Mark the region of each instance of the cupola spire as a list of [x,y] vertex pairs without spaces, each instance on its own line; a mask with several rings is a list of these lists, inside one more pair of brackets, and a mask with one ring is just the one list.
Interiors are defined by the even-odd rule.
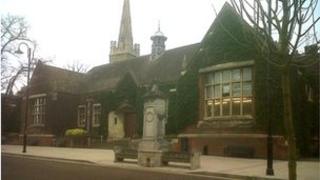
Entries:
[[160,21],[158,21],[158,29],[152,37],[151,35],[152,45],[152,49],[151,56],[151,60],[154,60],[161,56],[165,51],[165,42],[167,39],[167,37],[161,32],[160,25]]

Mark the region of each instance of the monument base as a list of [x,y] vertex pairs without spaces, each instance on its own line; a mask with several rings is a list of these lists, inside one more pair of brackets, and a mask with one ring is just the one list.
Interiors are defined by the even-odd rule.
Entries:
[[159,140],[149,140],[145,139],[140,142],[138,150],[138,164],[142,166],[149,167],[157,167],[162,166],[162,153],[168,151],[168,142],[163,139]]
[[162,151],[139,151],[138,154],[138,163],[140,166],[149,167],[157,167],[162,166]]

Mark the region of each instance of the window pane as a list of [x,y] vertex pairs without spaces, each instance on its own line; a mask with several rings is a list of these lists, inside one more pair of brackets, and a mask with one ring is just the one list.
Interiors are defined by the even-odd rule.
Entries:
[[78,110],[78,114],[79,120],[78,118],[79,124],[80,125],[84,125],[85,123],[85,107],[79,107]]
[[227,71],[223,71],[223,76],[222,74],[223,79],[222,77],[223,82],[230,82],[230,72],[228,69]]
[[240,100],[242,99],[238,98],[233,98],[232,105],[232,115],[240,115],[240,107],[241,101]]
[[208,102],[207,100],[206,107],[206,115],[207,117],[211,117],[212,115],[213,100],[209,100]]
[[230,96],[230,85],[228,84],[224,84],[223,87],[223,91],[222,95],[223,97],[227,97]]
[[250,98],[243,98],[243,115],[251,115],[252,113],[252,99]]
[[240,81],[241,77],[240,79],[240,69],[234,69],[236,70],[232,70],[232,80],[235,81]]
[[207,86],[206,89],[206,99],[208,99],[212,98],[212,86]]
[[251,96],[252,94],[252,86],[251,82],[244,82],[243,85],[243,96]]
[[251,68],[243,68],[243,81],[248,81],[252,80],[252,75]]
[[214,116],[220,116],[220,110],[221,100],[215,100],[214,107]]
[[214,83],[217,84],[221,84],[221,72],[216,72],[214,75]]
[[206,84],[212,84],[214,80],[213,73],[209,73],[208,75],[207,73],[206,80]]
[[219,85],[215,85],[214,88],[214,97],[216,98],[221,97],[221,86]]
[[230,115],[230,99],[229,98],[227,99],[223,99],[222,106],[222,112],[223,114],[221,115],[225,116],[226,115]]
[[237,97],[241,96],[241,90],[240,83],[232,83],[232,95],[233,97]]
[[93,115],[93,120],[94,124],[98,125],[100,120],[101,108],[101,106],[99,105],[94,105],[93,108],[94,106]]

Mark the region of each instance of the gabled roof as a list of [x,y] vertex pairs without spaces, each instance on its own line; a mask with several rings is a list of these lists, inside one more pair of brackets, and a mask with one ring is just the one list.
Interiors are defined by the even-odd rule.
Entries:
[[149,56],[141,56],[136,58],[124,61],[108,64],[106,64],[92,68],[86,75],[85,80],[86,88],[84,92],[93,92],[105,90],[111,90],[115,89],[117,85],[126,74],[129,73],[133,74],[137,77],[132,78],[136,78],[139,83],[139,77],[144,75],[139,75],[144,72],[144,69],[148,62],[149,58]]
[[232,6],[227,2],[225,2],[223,6],[217,15],[213,22],[209,28],[202,41],[204,41],[208,36],[212,35],[217,27],[221,27],[222,24],[221,23],[225,20],[226,16],[230,16],[230,15],[234,18],[238,19],[240,23],[241,22],[247,23],[246,22],[242,20],[240,16]]
[[84,74],[68,70],[53,66],[45,64],[39,62],[35,70],[30,83],[32,89],[36,88],[40,86],[46,89],[47,90],[51,90],[59,92],[75,93],[79,93],[79,88],[84,78]]
[[233,7],[227,2],[226,2],[211,25],[206,34],[203,38],[201,42],[201,50],[200,57],[206,57],[201,59],[200,67],[203,67],[211,65],[224,63],[232,61],[239,61],[251,59],[255,58],[256,54],[256,50],[254,38],[256,31],[247,23],[241,17]]

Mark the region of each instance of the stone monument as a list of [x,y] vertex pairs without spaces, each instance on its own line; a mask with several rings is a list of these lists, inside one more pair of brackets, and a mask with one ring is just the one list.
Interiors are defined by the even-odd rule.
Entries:
[[162,153],[168,151],[169,143],[164,139],[165,133],[165,126],[167,121],[167,117],[168,101],[164,94],[159,90],[157,85],[155,83],[149,92],[145,95],[144,104],[144,108],[143,131],[143,136],[142,140],[139,145],[138,150],[138,164],[142,166],[154,167],[162,165]]

